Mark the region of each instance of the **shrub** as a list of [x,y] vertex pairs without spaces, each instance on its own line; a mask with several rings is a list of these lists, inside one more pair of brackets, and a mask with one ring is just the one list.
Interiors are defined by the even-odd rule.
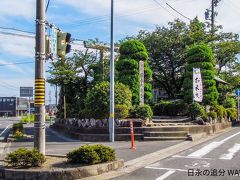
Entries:
[[219,119],[221,122],[224,116],[224,107],[219,105],[218,105],[214,107],[215,111],[217,114],[218,121]]
[[82,164],[89,165],[93,164],[106,162],[115,160],[116,159],[115,155],[115,151],[112,148],[104,146],[105,145],[96,144],[98,145],[84,145],[79,148],[72,151],[67,154],[67,158],[69,163],[76,164]]
[[16,134],[17,131],[23,133],[23,124],[21,123],[14,123],[12,126],[12,131],[13,135]]
[[184,103],[182,100],[178,101],[163,101],[163,100],[161,101],[157,104],[154,106],[154,115],[161,116],[161,115],[170,116],[185,115],[187,114],[187,110],[186,110],[188,106],[188,104]]
[[222,103],[225,108],[235,108],[236,106],[236,102],[234,98],[227,98],[222,102],[224,103]]
[[97,154],[98,154],[101,163],[110,161],[114,161],[116,159],[115,150],[109,147],[105,146],[101,144],[95,144],[97,145],[92,145],[92,146]]
[[10,165],[14,167],[20,167],[18,168],[28,167],[32,167],[41,166],[46,160],[43,154],[42,154],[37,150],[35,149],[29,150],[25,148],[20,148],[8,154],[7,155],[5,159],[6,162]]
[[237,110],[234,108],[228,108],[226,109],[227,115],[227,117],[231,119],[229,120],[236,120],[237,118]]
[[203,105],[202,107],[199,103],[195,102],[189,105],[191,106],[188,107],[188,111],[190,116],[193,120],[197,118],[195,117],[201,117],[205,115],[206,114]]
[[18,130],[13,134],[13,137],[18,139],[24,137],[24,136],[23,132],[22,132]]
[[127,105],[115,105],[115,117],[119,119],[123,119],[127,117],[128,117],[129,113],[129,107],[128,109]]
[[136,116],[138,118],[145,119],[152,118],[153,114],[152,110],[150,106],[145,104],[146,105],[141,105],[137,106],[135,110]]
[[[86,100],[85,101],[86,109],[88,109],[88,112],[92,112],[91,113],[92,118],[101,119],[108,118],[109,116],[109,102],[110,90],[110,86],[109,82],[103,82],[96,84],[87,94]],[[127,109],[130,109],[132,104],[132,94],[129,88],[123,84],[121,83],[116,83],[115,86],[115,104],[124,105],[126,105]]]
[[35,118],[34,114],[29,114],[31,115],[22,115],[20,119],[20,122],[23,123],[29,123],[27,122],[33,123],[35,119]]
[[88,165],[95,164],[100,162],[99,156],[98,155],[92,146],[88,145],[83,145],[83,146],[68,153],[67,156],[68,162],[74,164],[84,164]]
[[217,113],[213,111],[209,111],[211,112],[208,112],[208,117],[212,117],[210,118],[215,119],[217,118]]

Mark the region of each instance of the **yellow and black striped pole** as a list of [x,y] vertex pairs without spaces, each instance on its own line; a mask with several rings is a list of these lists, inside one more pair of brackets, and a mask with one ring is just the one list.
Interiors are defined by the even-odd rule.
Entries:
[[37,79],[35,79],[35,103],[34,101],[35,106],[40,106],[45,104],[45,79],[41,78]]

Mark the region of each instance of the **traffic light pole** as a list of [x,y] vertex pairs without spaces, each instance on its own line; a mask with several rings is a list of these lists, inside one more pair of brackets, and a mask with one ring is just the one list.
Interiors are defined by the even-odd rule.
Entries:
[[45,155],[45,0],[37,0],[36,3],[36,35],[35,62],[35,99],[34,103],[35,107],[35,114],[34,133],[34,147],[38,150],[43,154]]
[[110,66],[110,107],[109,124],[109,140],[110,142],[114,142],[114,39],[113,35],[114,27],[114,0],[111,0],[111,49]]

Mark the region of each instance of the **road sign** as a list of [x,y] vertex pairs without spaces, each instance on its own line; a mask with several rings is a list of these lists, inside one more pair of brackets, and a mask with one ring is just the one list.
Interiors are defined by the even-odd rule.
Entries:
[[20,97],[33,97],[33,87],[20,87]]
[[236,96],[240,96],[240,89],[238,89],[236,90],[235,91]]

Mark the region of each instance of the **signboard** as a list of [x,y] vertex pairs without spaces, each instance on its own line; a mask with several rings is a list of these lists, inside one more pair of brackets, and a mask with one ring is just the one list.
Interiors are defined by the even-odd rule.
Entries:
[[33,97],[33,87],[20,87],[20,97]]
[[50,37],[51,35],[51,46],[50,44],[51,48],[51,52],[54,59],[55,58],[57,57],[57,29],[56,29],[53,27],[52,26],[50,33],[51,33]]
[[201,75],[200,68],[193,68],[193,100],[198,102],[202,102],[203,96],[202,80]]
[[140,61],[139,64],[139,68],[140,82],[140,91],[139,89],[140,95],[140,105],[143,105],[144,103],[144,61]]
[[240,96],[240,89],[238,89],[236,90],[235,91],[236,96]]

